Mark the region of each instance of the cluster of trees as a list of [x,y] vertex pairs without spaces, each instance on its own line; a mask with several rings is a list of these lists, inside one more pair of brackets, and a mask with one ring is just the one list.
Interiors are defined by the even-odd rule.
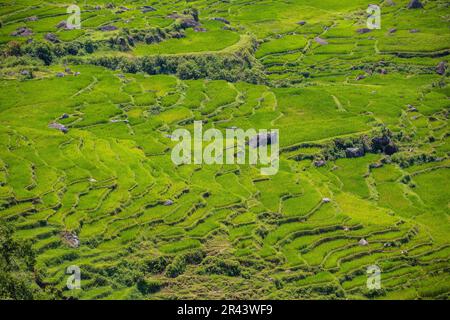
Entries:
[[169,28],[153,28],[145,30],[135,29],[130,30],[128,29],[123,29],[119,35],[112,37],[107,41],[109,49],[112,49],[122,51],[129,51],[134,46],[136,42],[144,42],[148,44],[158,43],[168,39],[175,38],[181,38],[185,37],[184,29],[181,24],[175,24]]
[[20,43],[16,41],[11,41],[2,48],[0,55],[6,58],[9,57],[18,57],[27,56],[42,60],[44,64],[49,65],[56,59],[68,55],[83,55],[94,52],[97,48],[99,44],[89,40],[83,42],[77,41],[66,43],[56,43],[56,44],[44,42],[37,42],[33,41],[28,43]]
[[[225,80],[230,82],[243,81],[256,84],[265,83],[265,75],[258,63],[254,63],[252,58],[247,55],[204,55],[200,54],[198,55],[174,56],[153,56],[137,58],[119,57],[89,57],[82,62],[95,65],[99,65],[105,67],[115,70],[121,70],[126,73],[131,73],[144,72],[152,75],[159,74],[176,74],[179,78],[184,80],[205,78],[215,80]],[[79,59],[68,59],[67,61],[71,63],[79,63]]]
[[18,241],[13,238],[14,230],[12,226],[4,221],[0,220],[0,300],[19,300],[48,299],[53,298],[54,294],[42,288],[42,284],[39,279],[39,274],[35,268],[35,255],[29,242]]
[[208,256],[202,264],[204,265],[203,272],[207,274],[212,274],[232,276],[241,276],[241,267],[238,261],[231,260],[227,259],[223,259],[213,256]]
[[383,127],[380,131],[371,136],[366,135],[357,137],[350,137],[343,139],[341,138],[335,139],[325,146],[322,152],[322,157],[326,160],[335,160],[339,158],[346,158],[346,149],[351,148],[358,148],[364,152],[379,153],[390,155],[398,151],[398,147],[394,144],[394,140],[398,140],[389,129]]

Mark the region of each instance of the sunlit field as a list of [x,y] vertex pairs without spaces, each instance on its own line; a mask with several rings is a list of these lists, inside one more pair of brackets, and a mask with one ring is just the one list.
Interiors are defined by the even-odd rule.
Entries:
[[[0,299],[448,299],[450,294],[450,240],[449,203],[450,195],[449,98],[450,9],[448,0],[422,1],[423,8],[408,9],[409,1],[328,0],[258,1],[80,1],[81,29],[67,29],[62,23],[69,18],[66,1],[0,0],[0,248],[11,242],[28,250],[7,253],[16,257],[12,266],[6,253],[0,253]],[[273,175],[263,175],[256,164],[174,164],[170,155],[176,143],[170,136],[177,129],[194,130],[194,121],[202,121],[205,129],[214,128],[224,132],[228,128],[279,130],[279,171]],[[381,29],[365,30],[369,3],[381,6]],[[81,270],[81,288],[73,290],[67,287],[69,265]],[[367,287],[369,266],[376,266],[381,272],[381,288]]]

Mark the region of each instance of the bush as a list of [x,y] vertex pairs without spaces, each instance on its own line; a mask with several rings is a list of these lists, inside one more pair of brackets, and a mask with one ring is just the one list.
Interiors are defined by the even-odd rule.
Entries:
[[184,255],[178,255],[180,256],[176,256],[172,262],[167,268],[166,272],[166,276],[173,278],[174,278],[180,275],[185,272],[186,266],[186,260]]
[[39,274],[35,269],[35,254],[32,249],[31,243],[14,240],[14,229],[3,221],[0,221],[0,300],[7,300],[11,299],[16,300],[27,300],[43,298],[48,298],[42,289],[37,284],[39,280],[37,275]]
[[178,65],[177,70],[177,74],[179,78],[184,80],[189,79],[198,79],[201,77],[201,73],[198,66],[195,61],[191,60],[187,61],[185,60]]
[[150,294],[157,292],[161,289],[162,285],[160,281],[151,279],[139,279],[136,285],[138,290],[139,290],[143,295]]
[[241,275],[241,268],[239,263],[235,261],[231,260],[226,260],[211,256],[207,258],[203,261],[204,266],[204,272],[207,274],[214,274],[232,276],[237,276]]
[[162,256],[146,261],[145,263],[145,267],[144,271],[146,272],[153,273],[159,273],[163,272],[168,264],[167,258],[166,258]]

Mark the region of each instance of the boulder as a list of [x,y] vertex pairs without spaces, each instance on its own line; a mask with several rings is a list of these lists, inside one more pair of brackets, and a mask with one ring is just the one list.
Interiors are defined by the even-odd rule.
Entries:
[[13,36],[27,37],[33,34],[32,30],[26,27],[20,27],[16,29],[17,30],[13,32],[12,31],[11,36]]
[[256,147],[270,145],[273,143],[277,143],[277,139],[278,139],[277,135],[274,133],[269,133],[265,134],[259,134],[249,139],[249,146],[253,148],[258,148]]
[[363,34],[371,32],[372,30],[368,28],[360,28],[359,30],[358,28],[356,32],[360,34]]
[[164,202],[164,206],[170,206],[174,204],[175,203],[171,200],[168,200]]
[[318,43],[322,45],[328,45],[328,41],[325,40],[319,37],[315,37],[315,38],[314,40]]
[[194,31],[197,32],[207,32],[207,29],[200,27],[194,27]]
[[369,244],[367,240],[363,238],[361,240],[360,238],[359,245],[362,246],[367,246]]
[[300,25],[302,26],[306,24],[306,21],[300,21],[296,23]]
[[31,16],[27,18],[26,17],[25,21],[34,22],[32,21],[37,21],[39,20],[37,16]]
[[76,234],[66,231],[65,231],[61,233],[62,240],[63,239],[70,247],[75,248],[79,247],[80,243],[78,236]]
[[230,24],[230,23],[227,19],[219,17],[216,17],[211,19],[213,20],[222,22],[226,24]]
[[322,160],[318,160],[314,161],[314,166],[317,167],[322,167],[326,165],[326,161]]
[[410,9],[419,9],[423,8],[423,4],[418,0],[411,0],[408,5],[407,8]]
[[182,28],[192,28],[200,26],[200,23],[194,19],[186,18],[182,20],[181,23]]
[[98,28],[101,31],[113,31],[119,29],[115,26],[111,25],[105,25],[107,26],[102,26]]
[[446,71],[447,66],[445,61],[441,61],[436,67],[436,73],[440,75],[444,75]]
[[72,30],[74,27],[68,25],[66,21],[64,20],[62,21],[60,21],[56,26],[57,28],[62,29],[68,30]]
[[418,109],[412,105],[408,104],[407,107],[409,112],[418,112]]
[[146,6],[141,7],[142,14],[143,13],[145,13],[157,11],[156,10],[154,7],[146,5]]
[[389,31],[390,34],[397,32],[397,29],[395,28],[391,28]]
[[378,168],[384,167],[383,166],[383,164],[379,162],[375,162],[377,163],[371,163],[369,166],[369,168],[373,169]]
[[55,34],[51,33],[48,33],[45,35],[45,39],[50,42],[54,43],[58,43],[60,42],[58,38]]
[[363,157],[365,153],[363,148],[360,148],[357,147],[353,148],[347,148],[345,151],[347,159],[348,158],[352,158]]
[[49,128],[56,129],[64,133],[67,133],[68,132],[68,128],[61,124],[53,122],[48,125]]

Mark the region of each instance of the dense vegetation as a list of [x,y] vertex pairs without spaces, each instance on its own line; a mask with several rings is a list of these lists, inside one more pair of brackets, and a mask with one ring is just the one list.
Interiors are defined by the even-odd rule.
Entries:
[[[112,299],[241,298],[260,299],[448,299],[450,294],[449,183],[450,175],[448,56],[450,52],[450,8],[447,0],[421,1],[423,8],[408,9],[409,0],[375,1],[382,9],[381,30],[366,30],[368,0],[218,1],[80,1],[82,29],[66,29],[66,3],[59,1],[0,0],[0,299],[48,299],[53,298]],[[205,128],[280,129],[280,170],[275,176],[261,176],[258,167],[247,165],[174,165],[169,157],[174,143],[169,136],[177,127],[192,130],[194,120],[202,120]],[[376,265],[382,270],[382,289],[370,291],[366,285],[368,266]],[[68,266],[81,268],[81,291],[66,288]]]

